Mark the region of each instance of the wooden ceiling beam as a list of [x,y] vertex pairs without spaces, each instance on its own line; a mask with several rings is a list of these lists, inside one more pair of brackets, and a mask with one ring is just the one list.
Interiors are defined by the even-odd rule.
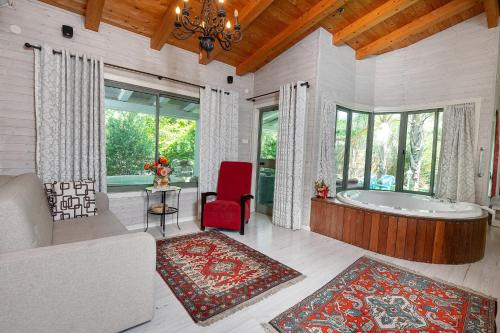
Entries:
[[294,44],[306,33],[329,15],[330,15],[345,4],[347,0],[321,0],[308,11],[292,22],[282,31],[273,37],[245,60],[237,66],[236,71],[238,75],[243,75],[247,73],[252,72],[262,67]]
[[103,10],[104,6],[105,0],[88,0],[86,5],[85,20],[85,28],[94,31],[98,31],[101,20]]
[[387,48],[413,35],[421,32],[427,29],[431,26],[441,22],[449,18],[459,14],[473,7],[478,4],[478,0],[454,0],[417,19],[406,25],[367,45],[361,48],[356,51],[356,59],[360,60],[372,55],[377,54]]
[[[239,22],[241,27],[243,31],[249,27],[258,17],[262,13],[272,4],[274,0],[251,0],[246,6],[242,8],[239,14]],[[216,56],[223,50],[220,46],[216,48],[211,52],[210,57],[204,52],[201,53],[199,63],[206,65],[216,58]]]
[[336,33],[333,34],[333,43],[338,46],[343,45],[366,31],[409,7],[420,0],[390,0],[357,20]]
[[498,26],[499,8],[499,2],[496,0],[484,0],[484,8],[486,13],[487,21],[488,28],[494,28]]
[[177,0],[171,0],[171,2],[163,16],[161,21],[159,25],[156,29],[152,37],[151,36],[150,46],[152,49],[159,50],[164,46],[171,34],[174,29],[175,17],[176,17],[175,10],[177,6]]

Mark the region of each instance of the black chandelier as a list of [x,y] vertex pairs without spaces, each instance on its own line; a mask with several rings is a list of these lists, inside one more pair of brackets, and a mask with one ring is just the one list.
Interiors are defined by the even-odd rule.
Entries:
[[226,19],[226,12],[224,8],[224,0],[218,0],[220,6],[216,7],[215,0],[204,0],[202,10],[201,16],[197,16],[192,20],[190,17],[190,10],[188,4],[188,0],[184,0],[184,6],[182,10],[182,16],[180,7],[176,7],[176,15],[175,28],[173,33],[176,38],[182,40],[186,40],[195,34],[198,35],[200,46],[200,51],[205,50],[208,56],[214,48],[215,39],[217,40],[222,48],[227,51],[231,50],[232,44],[241,41],[242,37],[241,28],[238,21],[238,10],[234,12],[235,20],[234,29],[232,29],[231,21]]

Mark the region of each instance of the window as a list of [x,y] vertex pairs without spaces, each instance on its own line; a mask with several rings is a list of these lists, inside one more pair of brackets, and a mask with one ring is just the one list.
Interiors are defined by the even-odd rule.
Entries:
[[335,135],[335,148],[337,172],[337,189],[354,188],[364,188],[366,157],[368,132],[369,124],[369,113],[354,111],[340,106],[337,110],[337,119]]
[[392,191],[398,191],[427,194],[433,194],[439,156],[441,138],[442,120],[440,116],[442,110],[429,110],[398,113],[376,113],[370,114],[347,109],[339,106],[337,110],[336,138],[337,186],[338,190],[357,188]]
[[141,186],[152,183],[154,177],[143,170],[144,162],[153,161],[161,155],[165,155],[170,159],[172,168],[171,182],[180,185],[195,185],[197,181],[198,169],[198,136],[199,100],[178,95],[168,94],[158,91],[106,81],[105,94],[107,179],[109,188],[125,186]]

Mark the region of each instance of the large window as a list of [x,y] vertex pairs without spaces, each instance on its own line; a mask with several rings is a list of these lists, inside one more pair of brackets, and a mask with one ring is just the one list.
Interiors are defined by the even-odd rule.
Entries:
[[148,89],[111,82],[106,82],[105,92],[107,175],[108,184],[111,188],[115,187],[152,184],[153,176],[146,173],[143,169],[144,162],[153,161],[161,155],[167,156],[171,160],[172,172],[170,178],[172,183],[179,184],[195,185],[197,181],[198,169],[198,138],[197,125],[199,117],[199,100]]
[[336,138],[337,186],[338,190],[357,188],[392,191],[399,191],[429,194],[433,194],[438,162],[442,123],[441,110],[429,110],[399,113],[375,113],[371,114],[350,110],[339,106],[337,110]]

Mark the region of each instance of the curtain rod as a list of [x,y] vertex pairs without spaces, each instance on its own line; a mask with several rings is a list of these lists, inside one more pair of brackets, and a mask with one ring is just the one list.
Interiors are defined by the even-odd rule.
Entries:
[[[205,87],[197,84],[180,80],[173,78],[155,74],[143,71],[133,69],[117,65],[106,63],[103,64],[108,67],[122,70],[158,78],[160,80],[165,79],[177,83],[186,85],[203,89],[205,89]],[[42,47],[27,42],[23,45],[27,48],[32,49],[37,49],[41,51]],[[62,51],[53,50],[53,54],[62,54]],[[229,92],[225,92],[225,94],[229,95]],[[212,89],[213,91],[217,91],[217,89]],[[73,57],[75,55],[70,55]]]
[[[276,94],[280,92],[279,90],[259,95],[249,98],[245,99],[248,101],[256,102],[254,101],[258,98],[259,98],[274,94]],[[299,85],[304,86],[306,86],[306,88],[310,88],[310,86],[309,82],[304,82]],[[296,86],[298,85],[294,85],[294,88],[298,87]]]

